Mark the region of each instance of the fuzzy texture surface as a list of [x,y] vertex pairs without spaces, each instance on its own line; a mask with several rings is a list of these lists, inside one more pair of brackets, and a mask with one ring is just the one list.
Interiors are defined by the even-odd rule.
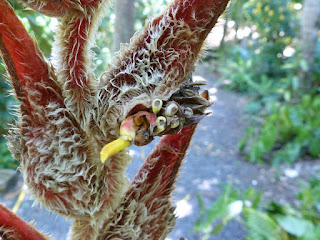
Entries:
[[35,230],[31,225],[27,223],[22,220],[8,209],[0,205],[0,216],[1,222],[0,220],[1,225],[0,226],[0,238],[7,240],[11,239],[16,240],[47,240],[48,238],[43,235]]
[[[103,165],[99,160],[99,153],[103,146],[119,137],[120,123],[137,110],[152,111],[152,101],[158,99],[168,105],[176,100],[179,105],[190,105],[194,99],[200,106],[199,117],[209,105],[205,95],[201,96],[195,91],[186,87],[185,82],[189,80],[206,37],[227,5],[228,0],[174,0],[164,12],[146,23],[145,28],[134,36],[129,44],[123,45],[106,72],[99,79],[94,75],[91,49],[98,24],[109,1],[71,0],[22,0],[27,6],[41,13],[59,18],[59,25],[53,47],[53,63],[48,62],[15,15],[13,10],[5,0],[0,0],[0,49],[15,95],[21,104],[18,113],[19,119],[8,133],[9,148],[15,157],[21,164],[20,168],[30,192],[38,202],[51,210],[75,219],[70,232],[70,239],[163,239],[174,225],[173,209],[170,202],[170,196],[174,182],[194,131],[195,126],[185,126],[186,121],[184,116],[179,119],[179,128],[171,130],[172,135],[164,136],[139,172],[134,181],[130,185],[124,173],[131,160],[126,149],[113,156]],[[200,118],[192,124],[200,122]]]

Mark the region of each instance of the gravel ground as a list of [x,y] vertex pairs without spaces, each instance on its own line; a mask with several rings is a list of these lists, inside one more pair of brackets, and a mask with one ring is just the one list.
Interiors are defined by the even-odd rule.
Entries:
[[[282,166],[278,169],[265,166],[259,166],[246,162],[237,150],[237,142],[244,134],[248,118],[242,111],[243,107],[247,102],[246,98],[220,88],[214,81],[214,75],[208,71],[208,66],[201,64],[195,74],[195,78],[203,78],[207,80],[210,94],[215,103],[210,109],[213,113],[201,122],[189,149],[189,153],[185,159],[173,196],[173,203],[177,205],[177,213],[178,217],[176,227],[167,238],[176,240],[182,237],[189,240],[202,239],[200,235],[192,232],[191,230],[199,214],[197,199],[197,193],[202,194],[205,203],[210,204],[221,194],[221,185],[233,182],[234,186],[241,190],[251,187],[262,190],[264,199],[272,199],[284,202],[293,202],[296,191],[300,185],[320,168],[320,160],[300,162],[292,166]],[[52,240],[61,240],[66,239],[67,233],[72,221],[51,213],[44,209],[40,209],[38,205],[34,206],[31,197],[27,194],[17,214],[27,221],[34,221],[38,229],[50,235]],[[211,240],[240,240],[246,235],[245,230],[236,222],[231,222],[219,235],[211,236]],[[151,144],[142,148],[132,147],[130,153],[135,157],[128,171],[129,178],[133,177],[145,158],[156,143]],[[17,199],[15,192],[19,190],[23,184],[21,178],[17,185],[8,193],[0,195],[0,202],[11,209]],[[275,174],[279,174],[280,178],[275,178]]]

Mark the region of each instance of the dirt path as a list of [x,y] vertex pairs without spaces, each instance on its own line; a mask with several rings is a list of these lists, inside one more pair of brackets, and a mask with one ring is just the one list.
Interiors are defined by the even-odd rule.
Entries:
[[[305,162],[301,162],[289,167],[284,165],[277,169],[266,166],[259,166],[255,164],[248,163],[239,153],[237,147],[238,140],[243,137],[248,125],[248,117],[243,111],[244,105],[248,102],[246,98],[229,91],[217,88],[218,84],[214,80],[214,75],[210,72],[208,67],[202,64],[198,68],[195,74],[196,77],[202,77],[208,81],[208,86],[211,97],[216,100],[214,106],[210,107],[213,114],[206,118],[200,123],[192,143],[189,154],[182,169],[182,174],[177,185],[176,196],[178,201],[188,196],[189,200],[184,203],[184,206],[192,206],[193,213],[177,220],[177,227],[170,236],[174,239],[183,236],[190,240],[202,239],[199,235],[192,233],[187,230],[192,228],[199,214],[199,212],[196,196],[199,193],[203,194],[204,202],[208,204],[213,203],[221,193],[221,186],[232,182],[234,187],[240,190],[244,190],[250,187],[263,191],[263,199],[270,199],[282,202],[294,202],[295,197],[295,193],[299,188],[301,182],[305,182],[311,175],[315,175],[320,168],[320,161]],[[244,229],[236,222],[232,222],[219,235],[213,236],[209,239],[216,240],[235,240],[242,239],[245,235]],[[296,176],[291,175],[287,173],[290,172],[296,174]],[[279,175],[278,179],[275,175]]]
[[[214,113],[202,121],[198,128],[183,166],[173,196],[173,202],[178,206],[177,211],[178,217],[176,227],[168,238],[176,240],[183,236],[189,240],[201,239],[200,235],[190,232],[199,214],[198,204],[196,198],[197,194],[202,193],[206,205],[211,203],[221,194],[221,185],[233,182],[234,186],[242,190],[251,187],[263,190],[265,198],[280,201],[293,201],[294,193],[298,188],[300,181],[306,179],[320,168],[320,161],[299,163],[289,168],[299,175],[293,179],[283,174],[289,167],[283,166],[278,170],[280,175],[277,181],[275,177],[277,170],[266,166],[262,167],[246,162],[237,150],[237,141],[243,136],[247,122],[246,117],[242,110],[247,100],[237,94],[215,87],[218,85],[214,81],[214,75],[209,71],[207,66],[201,64],[194,75],[197,78],[203,78],[208,81],[208,89],[216,104],[209,109]],[[66,222],[64,218],[48,212],[38,206],[32,208],[32,200],[28,194],[17,213],[26,220],[36,222],[37,229],[51,235],[53,240],[62,240],[66,237],[71,221]],[[245,236],[245,230],[234,221],[220,234],[209,239],[216,240],[239,240]],[[144,156],[148,154],[155,144],[153,143],[144,148],[131,147],[131,153],[134,157],[132,164],[128,170],[129,177],[133,177],[141,164]],[[8,194],[0,194],[0,202],[12,209],[17,197],[10,194],[22,187],[22,180],[19,185]]]

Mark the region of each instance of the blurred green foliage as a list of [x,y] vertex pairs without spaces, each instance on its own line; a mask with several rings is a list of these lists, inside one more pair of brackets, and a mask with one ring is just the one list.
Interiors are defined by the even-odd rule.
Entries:
[[238,190],[233,188],[231,184],[228,184],[224,189],[222,193],[216,201],[211,204],[207,207],[203,200],[202,196],[199,193],[197,197],[200,210],[200,215],[196,221],[192,231],[201,233],[203,240],[209,239],[210,235],[218,234],[222,229],[227,224],[241,213],[243,208],[243,203],[250,201],[250,203],[253,208],[257,208],[261,198],[262,192],[255,193],[254,189],[250,188],[242,196]]
[[204,204],[201,196],[199,195],[198,200],[201,211],[198,219],[192,231],[199,232],[203,237],[203,239],[207,239],[212,235],[220,233],[224,226],[226,226],[232,220],[236,220],[247,229],[247,235],[245,240],[314,240],[319,238],[320,234],[320,179],[316,178],[312,178],[307,185],[302,186],[301,191],[297,194],[296,205],[288,205],[282,204],[272,201],[263,205],[263,201],[261,201],[261,192],[256,193],[253,189],[249,189],[243,194],[239,194],[239,192],[230,185],[226,187],[220,197],[207,208]]
[[156,15],[160,14],[161,10],[171,1],[169,0],[135,0],[136,17],[135,28],[137,30],[141,30],[144,25],[146,20]]
[[[6,145],[6,141],[3,136],[7,133],[8,125],[9,124],[13,123],[15,119],[14,114],[15,109],[18,104],[17,100],[10,94],[11,88],[10,84],[6,81],[6,77],[4,65],[2,64],[0,66],[0,136],[0,168],[17,168],[18,162],[12,158],[11,154],[8,150]],[[47,17],[41,15],[33,11],[25,10],[23,6],[15,1],[13,0],[8,1],[13,7],[17,15],[23,23],[30,34],[32,36],[36,39],[41,49],[46,57],[50,57],[51,51],[51,47],[53,40],[53,33],[47,26],[52,24],[51,19]],[[2,63],[2,60],[0,57],[0,63]]]
[[56,21],[51,18],[45,16],[34,11],[26,9],[23,5],[19,3],[15,0],[8,0],[14,9],[16,14],[22,22],[29,33],[34,39],[36,39],[39,46],[43,53],[46,57],[50,57],[51,53],[51,49],[52,43],[54,39],[53,32],[51,29]]
[[286,105],[279,107],[275,107],[273,113],[267,117],[263,126],[259,133],[255,132],[252,127],[248,129],[247,134],[239,143],[239,149],[242,151],[249,142],[251,146],[248,155],[248,159],[252,162],[257,162],[262,163],[265,156],[271,152],[271,164],[276,165],[284,162],[289,163],[293,163],[301,156],[308,155],[314,158],[320,157],[320,94],[313,97],[309,95],[304,95],[300,104]]
[[[13,159],[9,151],[8,150],[6,145],[6,141],[3,136],[7,131],[8,123],[12,123],[14,120],[12,115],[10,112],[15,107],[13,106],[17,103],[13,96],[9,96],[9,91],[10,87],[8,83],[3,79],[3,74],[1,74],[0,77],[0,157],[0,168],[15,168],[18,166],[18,162]],[[4,73],[5,69],[4,69],[3,65],[0,65],[0,73]]]
[[[113,6],[111,4],[110,8],[107,8],[103,19],[100,25],[99,24],[98,32],[96,36],[96,46],[93,50],[95,54],[94,63],[96,67],[95,71],[97,76],[100,76],[105,70],[110,62],[113,53],[111,52],[112,46],[113,37],[114,29],[114,22],[115,18]],[[141,30],[144,26],[147,19],[160,13],[161,9],[170,1],[167,0],[135,0],[135,20],[134,27],[135,31]]]
[[[320,158],[320,152],[320,48],[320,36],[315,49],[315,62],[310,81],[312,88],[304,89],[299,78],[299,71],[311,71],[299,50],[300,38],[300,24],[303,0],[240,0],[231,2],[230,9],[225,13],[224,34],[221,47],[209,51],[206,59],[213,60],[224,84],[227,89],[239,92],[251,98],[244,110],[251,115],[250,125],[244,137],[240,140],[238,145],[239,149],[245,153],[249,161],[256,163],[269,163],[276,165],[283,163],[292,163],[300,159]],[[201,234],[203,239],[208,239],[213,235],[220,233],[224,226],[232,220],[238,221],[247,231],[246,240],[308,240],[319,239],[320,233],[320,179],[316,178],[310,180],[308,185],[303,186],[293,205],[261,201],[261,193],[256,193],[252,188],[241,194],[229,184],[216,201],[210,204],[204,202],[203,198],[199,194],[198,199],[200,209],[200,215],[196,222],[193,230]]]
[[320,36],[316,45],[314,69],[311,76],[312,89],[304,89],[299,78],[299,71],[311,71],[299,51],[299,32],[302,2],[297,0],[272,1],[266,0],[243,0],[233,2],[226,14],[227,19],[226,24],[232,24],[225,27],[225,38],[221,48],[213,53],[217,57],[218,67],[227,88],[250,96],[251,100],[246,106],[245,111],[252,115],[254,119],[260,120],[256,128],[250,127],[245,137],[239,143],[240,150],[246,150],[248,159],[253,162],[269,161],[273,164],[284,162],[291,163],[303,156],[308,155],[314,158],[320,157],[319,152],[319,139],[317,135],[320,120],[315,119],[320,117],[316,113],[319,109],[318,105],[320,86]]
[[[290,67],[286,64],[296,62],[294,53],[298,43],[299,31],[298,32],[300,10],[295,10],[295,4],[292,0],[278,1],[250,1],[246,0],[241,6],[237,6],[238,11],[245,15],[245,20],[239,31],[243,31],[246,35],[241,37],[237,42],[229,41],[226,45],[220,52],[224,59],[228,59],[226,63],[223,62],[222,70],[224,78],[231,80],[229,88],[240,91],[259,95],[261,97],[264,95],[270,95],[271,91],[275,93],[279,92],[282,93],[290,87],[288,83],[291,79],[292,73],[297,66]],[[237,16],[227,15],[232,20],[237,21]],[[288,52],[293,55],[289,56],[287,52],[291,50],[292,52]],[[266,81],[271,82],[266,85]],[[264,90],[268,91],[266,94]],[[231,9],[233,8],[231,3]]]

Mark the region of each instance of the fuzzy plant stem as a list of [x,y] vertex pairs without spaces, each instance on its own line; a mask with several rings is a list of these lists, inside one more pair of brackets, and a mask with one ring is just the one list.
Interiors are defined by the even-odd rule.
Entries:
[[2,205],[0,203],[0,235],[3,239],[18,240],[48,240],[48,238],[47,237],[36,230],[30,225],[13,213],[8,209]]

